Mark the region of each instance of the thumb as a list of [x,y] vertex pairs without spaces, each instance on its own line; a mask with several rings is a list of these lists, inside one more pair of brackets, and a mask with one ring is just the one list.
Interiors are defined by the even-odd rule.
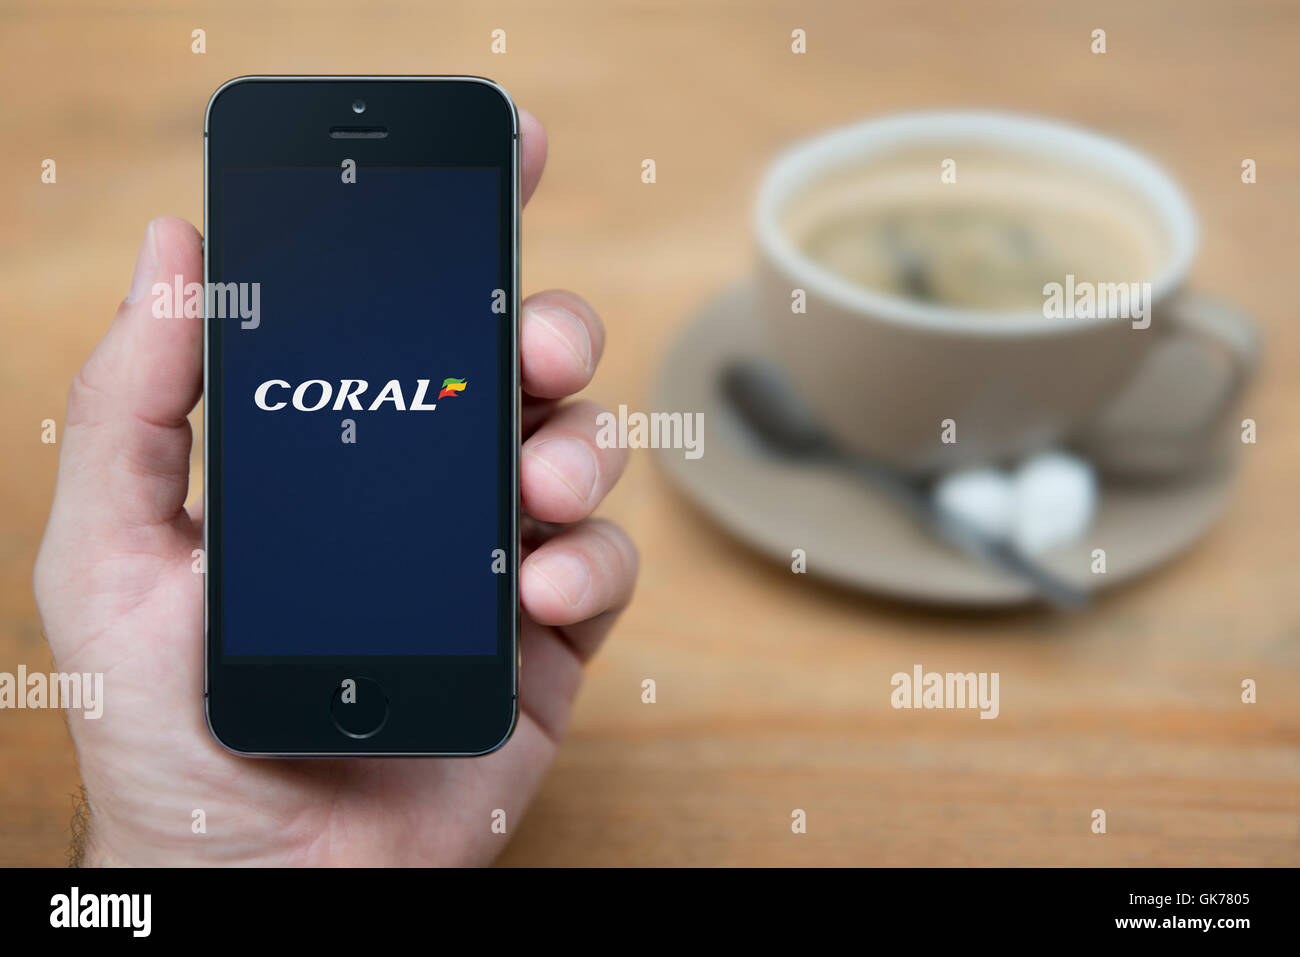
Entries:
[[191,432],[187,419],[202,390],[202,318],[184,316],[183,302],[160,301],[165,308],[155,309],[154,285],[161,282],[171,289],[202,282],[201,240],[195,227],[176,217],[162,217],[148,224],[129,290],[106,334],[76,375],[70,389],[52,516],[72,520],[74,527],[99,534],[172,522],[181,514],[188,489]]

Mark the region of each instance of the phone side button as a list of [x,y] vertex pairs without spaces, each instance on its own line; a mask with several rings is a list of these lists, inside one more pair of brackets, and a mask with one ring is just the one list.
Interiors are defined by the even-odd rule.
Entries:
[[331,719],[340,732],[353,739],[366,739],[378,733],[385,725],[389,716],[388,700],[378,682],[364,678],[344,679],[333,693],[330,705]]

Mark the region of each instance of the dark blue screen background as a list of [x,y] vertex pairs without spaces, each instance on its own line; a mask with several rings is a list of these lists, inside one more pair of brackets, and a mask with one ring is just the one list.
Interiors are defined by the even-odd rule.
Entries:
[[[339,169],[227,170],[222,179],[222,281],[261,282],[260,327],[244,330],[236,318],[223,321],[221,500],[222,631],[226,655],[491,655],[497,652],[500,576],[491,573],[491,550],[508,545],[509,530],[499,527],[504,464],[500,460],[499,331],[510,317],[491,313],[492,290],[500,284],[499,175],[496,169],[362,169],[355,184],[342,185]],[[367,379],[362,411],[325,409],[264,411],[253,403],[256,386],[273,377],[295,386],[308,379],[331,380],[336,398],[341,378]],[[431,380],[425,403],[437,402],[435,411],[367,410],[388,379],[399,379],[408,410],[420,378]],[[434,400],[445,377],[466,378],[466,390],[456,397]],[[356,445],[342,443],[342,421],[356,422]],[[272,389],[270,401],[289,400],[292,390]],[[319,400],[319,387],[310,388],[307,403]]]

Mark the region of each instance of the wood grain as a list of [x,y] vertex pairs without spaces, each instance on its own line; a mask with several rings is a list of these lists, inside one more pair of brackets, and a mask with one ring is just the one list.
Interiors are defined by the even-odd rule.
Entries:
[[[62,419],[66,385],[124,295],[144,223],[162,212],[202,221],[202,108],[222,80],[244,73],[478,73],[498,79],[549,127],[548,173],[524,220],[525,288],[573,287],[603,312],[610,339],[591,397],[643,409],[656,362],[694,307],[752,265],[749,205],[762,167],[783,144],[828,126],[886,112],[933,106],[993,106],[1062,117],[1118,135],[1151,153],[1184,183],[1202,215],[1203,245],[1193,280],[1253,312],[1267,337],[1267,362],[1245,412],[1259,422],[1259,443],[1246,449],[1233,505],[1207,538],[1182,559],[1071,620],[1026,613],[967,616],[900,607],[829,588],[750,555],[684,502],[641,451],[602,511],[629,527],[643,550],[638,598],[590,670],[568,742],[501,861],[507,864],[1297,865],[1300,861],[1300,620],[1294,492],[1300,484],[1300,378],[1294,286],[1300,182],[1295,55],[1300,8],[1287,2],[913,3],[598,2],[465,4],[301,2],[7,2],[0,12],[0,172],[4,183],[0,230],[0,449],[0,671],[50,664],[30,590],[30,572],[51,495],[57,448],[39,443],[41,419]],[[0,864],[61,864],[78,771],[61,714],[0,712]],[[1002,716],[981,722],[968,712],[896,712],[888,706],[888,676],[919,661],[928,669],[1001,672]],[[1090,834],[1091,809],[1107,809],[1109,834]],[[1244,677],[1259,681],[1259,704],[1239,703]],[[489,54],[489,32],[507,29],[507,54]],[[57,159],[58,184],[40,184],[40,161]],[[1258,161],[1258,184],[1239,182],[1242,158]],[[791,809],[808,811],[808,834],[791,834]],[[793,28],[808,31],[808,54],[790,54]],[[1089,33],[1105,28],[1109,52],[1090,54]],[[640,681],[657,680],[658,704],[641,704]],[[207,54],[190,53],[190,31],[207,30]],[[642,159],[656,159],[658,183],[640,183]]]

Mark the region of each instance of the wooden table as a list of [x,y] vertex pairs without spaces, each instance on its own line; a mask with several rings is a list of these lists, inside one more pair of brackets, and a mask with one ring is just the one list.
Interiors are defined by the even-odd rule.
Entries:
[[[1298,328],[1293,303],[1300,183],[1295,56],[1300,8],[1287,2],[1021,3],[638,3],[501,4],[347,3],[27,3],[6,4],[0,34],[3,212],[0,216],[0,449],[0,671],[50,664],[30,593],[30,571],[50,499],[57,450],[38,441],[42,418],[62,418],[67,382],[124,295],[144,222],[165,211],[202,221],[202,112],[209,93],[227,77],[248,73],[473,73],[494,76],[550,128],[549,171],[525,218],[525,287],[580,289],[604,314],[610,342],[591,397],[644,409],[655,364],[695,306],[752,265],[749,208],[761,169],[779,147],[809,133],[874,114],[928,106],[994,106],[1059,116],[1113,133],[1152,153],[1182,180],[1201,212],[1205,238],[1194,281],[1254,312],[1267,335],[1267,364],[1245,411],[1260,423],[1227,514],[1195,549],[1159,573],[1112,595],[1084,616],[1057,622],[1032,613],[961,615],[906,608],[835,590],[750,555],[684,502],[641,450],[603,511],[629,527],[642,548],[643,574],[636,601],[591,670],[567,744],[502,861],[509,864],[1295,865],[1300,862],[1300,615],[1294,494],[1300,486]],[[61,863],[77,769],[61,714],[0,712],[0,863]],[[888,707],[889,675],[918,661],[937,671],[1000,671],[1002,716],[981,722],[968,712],[897,712]],[[38,182],[43,158],[57,159],[57,185]],[[1108,834],[1091,834],[1091,809],[1108,811]],[[1239,182],[1244,157],[1258,161],[1258,184]],[[490,31],[507,30],[507,54],[490,54]],[[1240,703],[1240,682],[1258,681],[1259,703]],[[807,30],[808,54],[790,53],[792,29]],[[640,682],[657,680],[658,704],[641,704]],[[793,808],[807,810],[808,834],[791,834]],[[207,54],[190,53],[192,29],[207,30]],[[1090,53],[1092,29],[1106,29],[1108,53]],[[658,183],[641,184],[642,159],[656,159]]]

